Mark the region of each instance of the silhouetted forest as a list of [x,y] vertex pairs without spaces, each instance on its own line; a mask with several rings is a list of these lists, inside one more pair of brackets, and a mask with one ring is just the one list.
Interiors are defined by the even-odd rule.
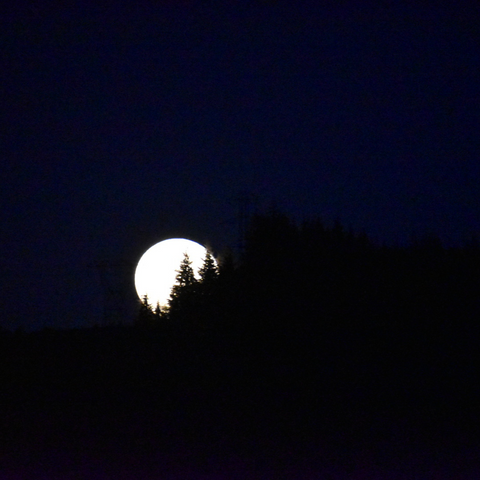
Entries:
[[132,324],[61,331],[47,330],[29,333],[4,331],[0,333],[2,394],[0,478],[17,478],[15,472],[42,478],[450,478],[478,472],[478,418],[480,399],[478,376],[480,247],[475,241],[458,248],[445,248],[436,237],[428,237],[401,248],[374,244],[366,235],[350,231],[338,223],[329,228],[318,219],[297,225],[279,211],[252,217],[242,252],[235,257],[229,250],[218,257],[218,268],[208,256],[198,281],[193,278],[187,256],[181,264],[168,309],[152,308],[145,297]]

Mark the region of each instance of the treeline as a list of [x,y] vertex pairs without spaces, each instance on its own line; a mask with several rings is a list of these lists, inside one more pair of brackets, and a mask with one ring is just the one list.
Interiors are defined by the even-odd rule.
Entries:
[[[473,379],[478,375],[480,330],[480,249],[475,242],[456,248],[445,248],[437,238],[425,238],[406,247],[391,247],[375,244],[365,235],[346,230],[339,222],[330,227],[317,220],[297,225],[281,212],[256,215],[250,223],[243,252],[235,262],[230,254],[219,258],[219,268],[209,281],[201,280],[188,286],[179,284],[172,291],[171,311],[158,316],[150,325],[158,326],[159,335],[172,341],[190,355],[195,351],[209,361],[234,364],[239,361],[249,382],[260,378],[262,389],[276,381],[282,390],[302,392],[307,406],[328,391],[340,395],[352,395],[373,417],[379,407],[393,417],[406,414],[412,422],[436,422],[438,418],[429,416],[431,406],[451,414],[461,410],[467,419],[475,409],[479,399]],[[468,430],[468,424],[457,419],[457,424]]]
[[262,330],[273,335],[283,331],[289,335],[302,332],[308,334],[336,328],[364,329],[379,328],[421,329],[432,327],[455,328],[475,320],[479,312],[479,284],[480,250],[475,243],[459,248],[445,248],[437,238],[426,238],[407,247],[389,247],[376,245],[365,235],[346,230],[339,222],[328,228],[319,220],[304,223],[298,226],[282,213],[275,212],[256,216],[251,220],[243,252],[236,262],[230,253],[220,257],[218,270],[209,254],[200,275],[200,280],[196,282],[187,257],[179,268],[177,283],[173,288],[168,310],[154,314],[143,305],[139,323],[174,322],[204,329]]
[[219,269],[211,252],[207,251],[205,257],[203,266],[199,270],[199,280],[195,275],[190,258],[186,252],[177,272],[176,282],[172,287],[168,304],[161,306],[158,302],[155,307],[151,305],[148,296],[144,295],[141,300],[136,324],[141,327],[169,326],[173,324],[194,326],[199,328],[206,327],[217,309],[216,303],[219,299],[220,286],[223,281],[224,268]]
[[[297,225],[281,212],[256,215],[250,222],[243,252],[236,259],[230,252],[218,256],[218,267],[209,254],[196,281],[187,256],[179,266],[177,280],[167,309],[151,308],[146,297],[139,306],[139,316],[133,324],[65,331],[5,332],[0,335],[0,371],[3,389],[2,408],[6,425],[0,443],[2,450],[24,452],[18,460],[51,444],[57,449],[59,437],[75,453],[90,443],[92,453],[111,446],[114,465],[127,454],[132,458],[148,458],[154,448],[157,452],[184,450],[186,445],[203,460],[226,444],[234,451],[246,451],[253,445],[263,456],[274,439],[272,458],[282,458],[295,447],[295,455],[308,454],[311,444],[331,445],[330,455],[337,455],[346,448],[363,455],[365,440],[382,446],[394,433],[409,448],[412,432],[433,451],[453,452],[456,437],[478,442],[478,373],[480,248],[473,242],[460,248],[446,248],[432,237],[403,248],[377,246],[365,235],[346,230],[339,222],[330,228],[318,220]],[[25,438],[31,439],[31,450],[25,448]],[[316,462],[317,450],[307,462]]]

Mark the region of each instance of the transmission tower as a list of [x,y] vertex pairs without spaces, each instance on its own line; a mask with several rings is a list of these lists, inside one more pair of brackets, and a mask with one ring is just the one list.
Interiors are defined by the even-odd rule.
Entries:
[[252,216],[255,212],[256,214],[257,200],[256,196],[243,192],[236,197],[236,201],[238,210],[237,214],[238,230],[238,237],[237,244],[240,255],[245,251],[247,230]]

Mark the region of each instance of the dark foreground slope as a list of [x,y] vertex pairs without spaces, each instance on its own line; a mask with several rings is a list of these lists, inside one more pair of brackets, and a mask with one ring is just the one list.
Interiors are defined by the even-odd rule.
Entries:
[[461,249],[444,249],[434,238],[403,249],[376,247],[364,236],[345,231],[339,224],[328,230],[319,222],[298,227],[276,212],[253,220],[241,262],[223,262],[219,273],[210,283],[194,284],[182,292],[168,315],[150,316],[133,326],[1,335],[1,372],[0,479],[29,478],[147,479],[318,478],[345,479],[480,478],[479,392],[480,296],[480,249],[476,243]]
[[305,336],[293,334],[270,336],[260,331],[254,339],[241,332],[209,332],[184,329],[113,327],[85,330],[9,335],[2,336],[2,408],[0,444],[0,479],[35,478],[43,479],[202,478],[273,478],[474,478],[479,473],[477,419],[479,398],[475,366],[471,363],[472,345],[438,338],[425,347],[425,341],[414,341],[391,329],[353,332],[333,328]]

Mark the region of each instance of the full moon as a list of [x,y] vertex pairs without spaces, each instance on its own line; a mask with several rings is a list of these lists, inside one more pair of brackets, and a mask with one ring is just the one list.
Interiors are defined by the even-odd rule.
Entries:
[[203,265],[207,250],[204,246],[194,241],[183,238],[171,238],[158,243],[149,248],[140,259],[136,268],[135,275],[135,286],[139,299],[147,295],[150,304],[154,307],[158,304],[161,306],[166,306],[170,297],[172,287],[176,281],[176,277],[185,253],[189,256],[196,278],[199,277],[198,271]]

